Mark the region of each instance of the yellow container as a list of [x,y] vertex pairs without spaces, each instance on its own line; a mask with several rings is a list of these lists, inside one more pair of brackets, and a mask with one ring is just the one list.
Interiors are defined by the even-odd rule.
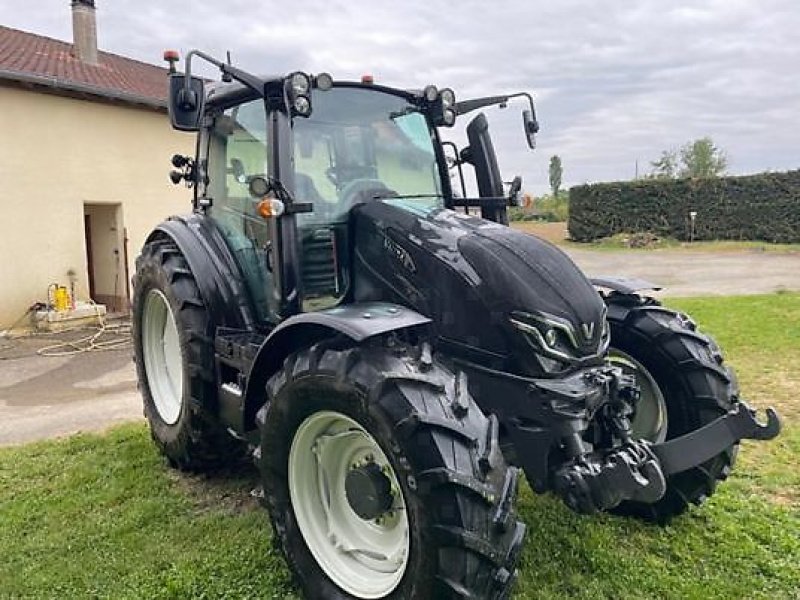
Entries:
[[63,312],[69,310],[70,306],[70,300],[68,291],[65,286],[56,286],[54,291],[53,298],[54,307],[56,311]]

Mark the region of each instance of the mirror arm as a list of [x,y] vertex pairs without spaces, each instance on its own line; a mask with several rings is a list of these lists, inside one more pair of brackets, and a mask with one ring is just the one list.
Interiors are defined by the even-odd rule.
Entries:
[[506,103],[511,96],[506,95],[504,96],[495,96],[472,99],[458,102],[455,105],[455,110],[458,115],[463,115],[481,108],[494,105],[502,105]]
[[220,61],[205,53],[198,50],[192,50],[186,56],[185,62],[186,66],[185,71],[186,76],[184,88],[184,93],[188,96],[191,91],[189,83],[191,79],[191,59],[196,56],[219,68],[223,76],[231,77],[263,96],[265,83],[262,79],[234,66]]
[[[457,102],[455,106],[458,115],[463,115],[478,109],[494,105],[500,105],[501,108],[504,108],[508,101],[513,98],[522,97],[528,100],[529,105],[534,122],[536,122],[534,103],[532,96],[527,92],[520,92],[499,96],[493,96],[473,99]],[[536,132],[538,132],[538,123],[536,123]]]

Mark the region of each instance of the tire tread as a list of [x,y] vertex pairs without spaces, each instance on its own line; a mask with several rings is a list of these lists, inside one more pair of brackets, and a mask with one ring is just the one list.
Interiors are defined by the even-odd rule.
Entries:
[[[517,489],[518,470],[506,466],[501,455],[481,468],[481,455],[494,456],[499,449],[496,425],[481,412],[468,392],[461,391],[459,402],[467,403],[468,411],[462,411],[450,400],[458,385],[457,377],[436,361],[431,365],[420,365],[415,357],[420,353],[374,343],[369,346],[320,349],[316,346],[298,352],[287,358],[282,369],[267,382],[267,402],[256,416],[262,432],[259,466],[263,474],[266,496],[275,530],[287,560],[303,588],[308,590],[309,586],[285,537],[287,526],[282,520],[280,502],[270,483],[277,474],[268,456],[273,415],[286,400],[283,392],[307,377],[329,378],[332,387],[345,385],[358,393],[359,402],[383,414],[399,434],[396,439],[414,476],[416,494],[428,499],[430,526],[427,531],[436,549],[433,555],[440,557],[456,548],[465,554],[461,560],[439,565],[433,585],[439,590],[437,598],[483,598],[498,599],[506,597],[514,580],[525,528],[516,518],[513,505]],[[448,513],[457,517],[457,523],[441,520],[442,504],[449,506]]]
[[[611,347],[615,347],[615,331],[624,338],[622,349],[641,362],[645,362],[629,346],[649,348],[658,355],[662,363],[671,365],[677,383],[682,389],[681,397],[671,401],[665,393],[669,411],[680,410],[682,418],[689,422],[683,425],[689,429],[675,433],[668,432],[668,439],[695,429],[724,414],[738,401],[738,388],[732,370],[726,366],[719,347],[713,339],[699,330],[693,320],[684,314],[659,305],[652,298],[645,298],[638,302],[611,296],[606,298],[609,308],[608,318],[612,329]],[[725,479],[734,464],[737,445],[733,445],[704,464],[668,477],[666,495],[655,504],[624,502],[614,512],[656,522],[664,523],[686,511],[691,504],[699,505],[714,493],[717,482]]]
[[[199,472],[217,469],[236,461],[244,455],[247,445],[231,436],[215,417],[216,393],[213,369],[213,347],[211,333],[207,331],[210,321],[196,283],[186,260],[175,243],[167,238],[157,238],[146,243],[136,261],[137,270],[133,278],[134,296],[133,316],[134,357],[144,401],[144,413],[151,425],[151,435],[156,445],[172,466],[181,470]],[[168,436],[159,433],[163,427],[147,388],[141,344],[141,303],[146,292],[154,287],[167,288],[168,295],[174,299],[173,308],[178,326],[186,342],[184,348],[184,366],[189,376],[184,400],[187,413],[179,418],[176,434]]]

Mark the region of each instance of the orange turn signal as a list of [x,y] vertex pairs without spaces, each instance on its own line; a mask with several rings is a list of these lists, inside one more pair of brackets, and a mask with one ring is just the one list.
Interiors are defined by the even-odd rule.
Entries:
[[263,218],[267,219],[280,216],[284,212],[285,208],[284,204],[280,200],[267,196],[265,196],[258,204],[256,208],[257,213]]

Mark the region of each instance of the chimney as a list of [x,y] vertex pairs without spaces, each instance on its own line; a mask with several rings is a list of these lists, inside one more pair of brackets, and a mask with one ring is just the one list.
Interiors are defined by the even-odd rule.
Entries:
[[79,60],[88,64],[95,65],[98,63],[97,41],[95,7],[95,0],[71,0],[73,28],[73,53]]

